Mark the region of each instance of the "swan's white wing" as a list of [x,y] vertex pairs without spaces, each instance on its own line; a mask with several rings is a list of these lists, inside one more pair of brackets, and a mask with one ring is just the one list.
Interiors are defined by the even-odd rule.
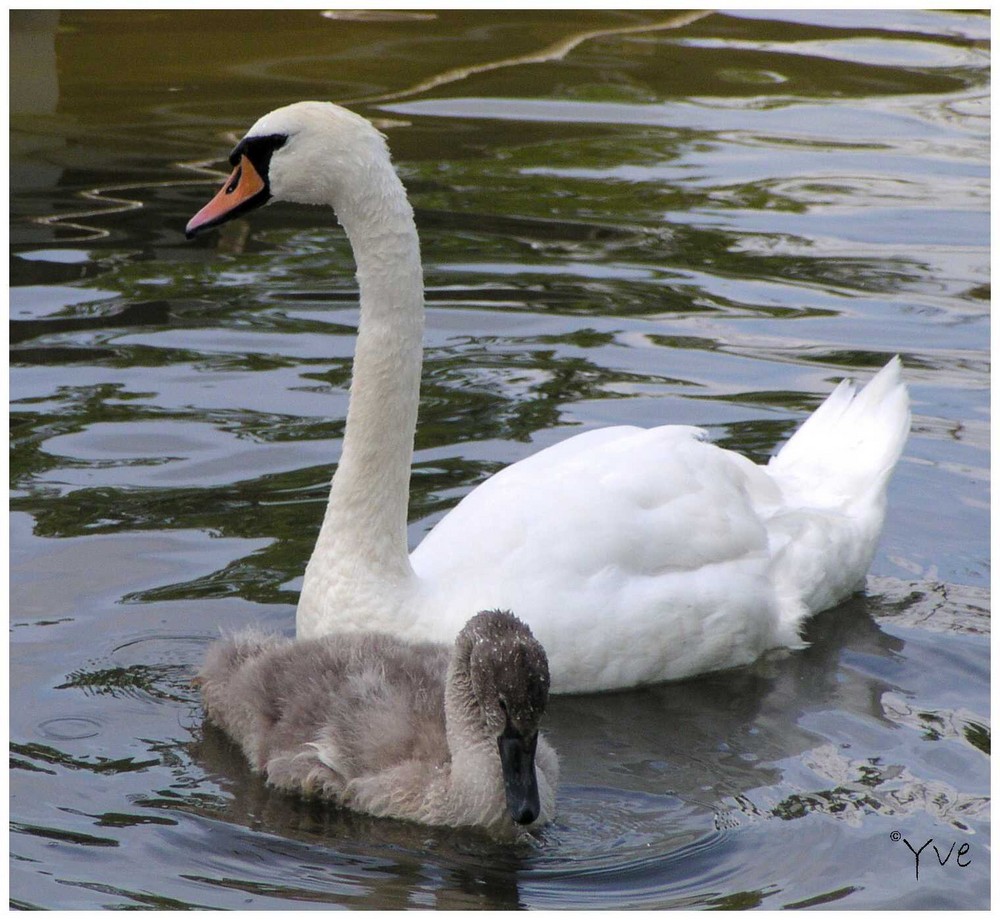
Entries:
[[769,577],[768,536],[759,509],[781,497],[766,473],[741,457],[703,441],[703,432],[690,427],[667,426],[648,430],[629,427],[596,430],[570,439],[508,467],[474,490],[437,525],[410,557],[423,584],[433,587],[426,601],[426,617],[458,621],[479,607],[508,607],[528,623],[548,650],[558,690],[595,689],[680,677],[751,660],[775,641],[778,620]]

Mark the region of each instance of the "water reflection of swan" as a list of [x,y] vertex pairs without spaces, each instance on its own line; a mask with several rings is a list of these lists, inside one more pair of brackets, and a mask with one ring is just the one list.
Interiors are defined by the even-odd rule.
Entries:
[[909,409],[898,360],[891,361],[859,394],[843,382],[765,468],[708,443],[700,430],[677,425],[644,430],[625,426],[585,432],[512,465],[471,492],[408,557],[406,538],[408,490],[422,360],[423,294],[419,245],[412,212],[381,135],[363,118],[329,103],[305,102],[279,109],[260,119],[231,154],[233,174],[214,199],[187,224],[191,236],[273,199],[333,206],[350,239],[357,262],[361,313],[343,449],[320,533],[304,578],[296,629],[302,638],[344,630],[384,630],[406,638],[451,641],[471,610],[500,606],[512,609],[530,625],[549,654],[555,691],[571,692],[608,689],[682,677],[750,662],[768,647],[797,644],[805,617],[838,602],[860,586],[870,563],[884,516],[886,485],[909,430]]

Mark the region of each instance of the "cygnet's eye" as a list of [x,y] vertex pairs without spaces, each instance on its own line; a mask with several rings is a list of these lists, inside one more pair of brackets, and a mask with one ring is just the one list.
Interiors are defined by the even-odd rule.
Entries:
[[505,700],[502,696],[498,700],[500,708],[504,713],[506,715],[508,711],[507,705]]

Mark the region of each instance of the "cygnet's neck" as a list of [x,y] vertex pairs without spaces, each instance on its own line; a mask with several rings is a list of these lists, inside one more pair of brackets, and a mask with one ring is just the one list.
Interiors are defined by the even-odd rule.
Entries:
[[449,747],[453,754],[467,748],[477,746],[487,738],[484,717],[473,688],[471,659],[473,643],[467,635],[460,634],[456,640],[445,683],[445,718]]
[[504,818],[506,806],[496,739],[490,735],[485,715],[477,699],[473,684],[471,656],[473,644],[468,637],[460,634],[456,642],[446,679],[444,704],[447,742],[452,762],[449,793],[458,801],[466,801],[480,813],[482,823]]
[[337,215],[350,240],[356,262],[360,294],[360,315],[348,412],[341,457],[331,485],[329,502],[312,560],[327,566],[333,557],[338,565],[367,569],[381,577],[411,577],[406,534],[410,472],[419,398],[424,317],[423,284],[418,235],[405,190],[387,157],[371,164],[365,175],[336,206]]

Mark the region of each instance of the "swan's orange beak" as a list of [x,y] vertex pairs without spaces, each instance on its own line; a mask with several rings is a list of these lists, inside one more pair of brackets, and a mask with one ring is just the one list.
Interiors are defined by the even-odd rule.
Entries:
[[189,240],[200,232],[219,225],[237,216],[263,204],[271,197],[267,183],[258,172],[249,158],[244,153],[233,172],[213,199],[193,216],[186,226],[186,235]]

